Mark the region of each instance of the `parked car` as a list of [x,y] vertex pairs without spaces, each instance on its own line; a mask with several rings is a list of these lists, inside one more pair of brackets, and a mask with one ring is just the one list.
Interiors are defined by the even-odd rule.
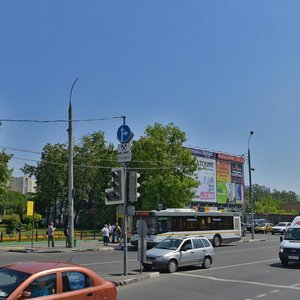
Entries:
[[[265,219],[255,219],[253,220],[254,224],[254,228],[259,225],[263,223],[269,223],[269,221]],[[246,221],[246,226],[247,230],[251,232],[251,221],[247,222]]]
[[75,264],[56,261],[44,261],[42,262],[24,262],[16,263],[0,267],[0,299],[7,299],[5,300],[32,298],[43,296],[48,296],[44,299],[70,299],[74,300],[85,299],[106,299],[117,300],[117,293],[115,284],[104,279],[89,269]]
[[286,233],[288,228],[290,227],[291,223],[289,222],[281,222],[279,223],[275,226],[272,228],[271,232],[273,235],[277,233],[284,234]]
[[258,225],[254,228],[255,233],[259,232],[268,233],[266,232],[271,232],[271,231],[274,226],[274,224],[270,223],[262,223]]
[[178,267],[185,266],[189,266],[194,265],[201,264],[203,268],[208,269],[211,265],[213,261],[214,255],[214,250],[212,245],[208,239],[204,237],[169,237],[158,244],[158,245],[151,249],[146,251],[146,261],[143,265],[144,269],[148,270],[154,268],[163,269],[167,269],[170,273],[177,272]]
[[247,230],[246,225],[244,222],[241,222],[241,235],[244,236],[247,234]]

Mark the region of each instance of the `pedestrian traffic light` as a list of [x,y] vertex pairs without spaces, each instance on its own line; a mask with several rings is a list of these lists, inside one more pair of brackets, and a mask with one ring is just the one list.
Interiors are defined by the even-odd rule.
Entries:
[[124,175],[123,168],[114,168],[111,170],[112,184],[112,188],[109,188],[105,190],[105,204],[107,205],[120,204],[124,204],[123,187],[122,185],[125,184],[124,179]]
[[138,191],[139,186],[140,188],[140,183],[138,183],[138,179],[140,176],[140,174],[136,172],[129,172],[129,201],[132,202],[137,202],[139,197],[140,197],[140,193]]

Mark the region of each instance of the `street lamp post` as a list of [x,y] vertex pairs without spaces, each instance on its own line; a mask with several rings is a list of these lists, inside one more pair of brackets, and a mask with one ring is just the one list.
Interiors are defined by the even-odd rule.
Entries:
[[253,200],[252,185],[251,170],[252,172],[251,166],[250,149],[250,142],[251,136],[255,133],[252,131],[250,131],[250,135],[248,141],[248,157],[249,175],[249,196],[250,200],[251,218],[251,227],[252,239],[254,239],[254,205]]
[[73,248],[74,235],[74,196],[73,175],[73,147],[72,126],[72,104],[71,100],[73,88],[78,79],[78,77],[73,83],[73,84],[70,91],[69,112],[69,120],[68,137],[69,141],[68,148],[68,232],[69,230],[68,237],[68,246],[69,248]]

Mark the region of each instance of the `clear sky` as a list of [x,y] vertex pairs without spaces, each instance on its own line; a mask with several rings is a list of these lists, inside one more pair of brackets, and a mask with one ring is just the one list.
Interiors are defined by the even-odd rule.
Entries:
[[[281,0],[233,1],[228,0],[186,1],[168,0],[105,1],[97,0],[24,1],[0,0],[0,119],[27,119],[44,120],[67,119],[69,95],[72,84],[78,76],[72,98],[74,119],[105,118],[103,121],[74,123],[74,137],[76,141],[83,135],[102,129],[108,141],[117,144],[116,132],[123,120],[111,118],[124,115],[137,140],[143,134],[146,126],[156,122],[164,124],[172,122],[187,134],[188,138],[186,145],[233,154],[247,154],[249,131],[254,130],[250,143],[252,164],[255,169],[252,180],[256,183],[280,190],[291,190],[300,194],[300,168],[299,147],[300,103],[299,99],[300,79],[300,1]],[[67,123],[49,124],[4,122],[0,129],[0,146],[41,152],[46,143],[67,143]],[[16,176],[21,176],[19,168],[30,161],[24,159],[39,159],[40,155],[6,150],[16,156],[11,165]]]

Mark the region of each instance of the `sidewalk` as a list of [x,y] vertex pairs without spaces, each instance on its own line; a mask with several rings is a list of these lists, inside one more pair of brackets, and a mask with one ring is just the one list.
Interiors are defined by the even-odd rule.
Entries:
[[[47,241],[38,242],[34,242],[33,245],[29,242],[5,242],[0,244],[0,252],[8,252],[31,253],[51,253],[74,252],[97,251],[106,251],[123,250],[122,245],[115,243],[111,243],[107,246],[103,246],[103,242],[95,240],[81,240],[76,242],[76,247],[70,248],[66,248],[64,241],[55,241],[55,247],[47,247]],[[121,286],[152,278],[159,276],[159,272],[141,272],[134,270],[132,271],[128,270],[126,276],[124,276],[124,273],[108,274],[101,274],[101,276],[110,281],[114,282],[117,286]]]

